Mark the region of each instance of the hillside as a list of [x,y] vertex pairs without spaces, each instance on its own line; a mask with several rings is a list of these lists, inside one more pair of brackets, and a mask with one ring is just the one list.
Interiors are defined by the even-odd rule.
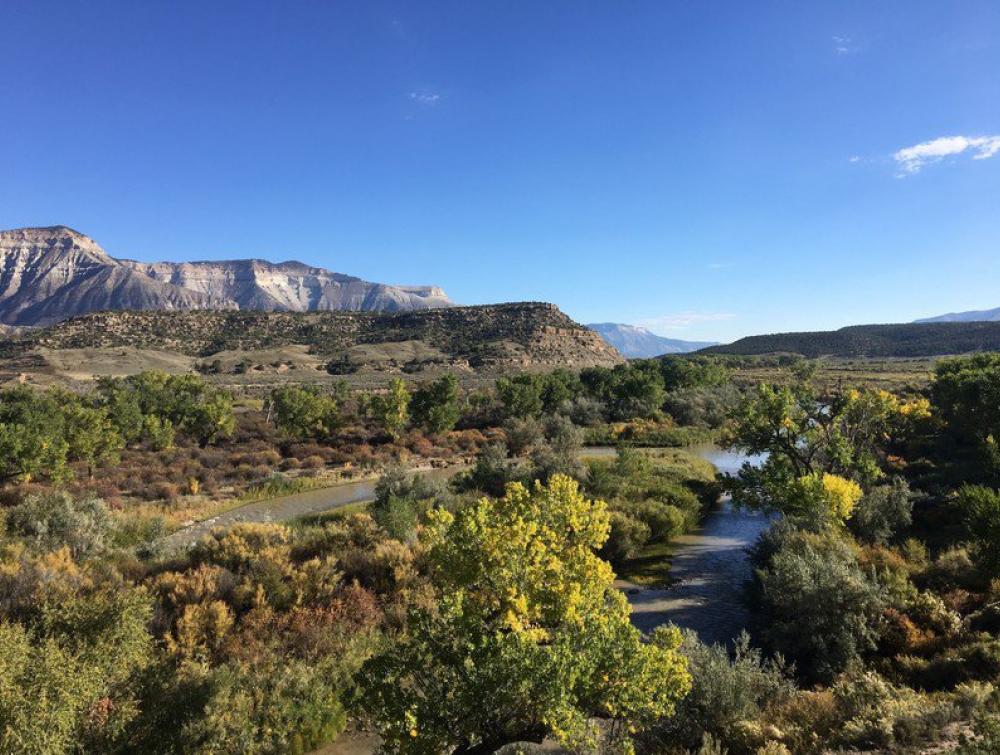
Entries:
[[181,312],[108,312],[92,313],[0,341],[0,354],[6,357],[8,373],[41,371],[56,364],[54,354],[79,353],[81,365],[74,373],[85,372],[88,365],[129,358],[141,369],[141,357],[162,360],[176,354],[211,364],[224,371],[245,369],[237,366],[245,362],[268,364],[296,354],[300,364],[347,374],[363,369],[418,371],[435,366],[469,370],[577,368],[618,364],[623,358],[595,333],[571,320],[555,306],[543,303],[517,303],[509,304],[446,308],[400,313],[340,312],[331,311],[306,313],[217,310]]
[[933,317],[916,320],[917,323],[950,322],[1000,321],[1000,307],[994,309],[969,311],[949,313]]
[[730,344],[710,347],[698,353],[753,355],[780,353],[800,354],[807,357],[874,357],[879,358],[936,356],[974,352],[1000,350],[1000,322],[920,323],[849,326],[835,331],[795,332],[746,337]]
[[657,335],[643,327],[618,323],[592,323],[585,326],[598,333],[611,345],[627,358],[650,358],[667,354],[675,354],[692,352],[715,344],[717,342],[699,342],[668,338]]
[[447,306],[451,304],[442,290],[431,286],[393,286],[372,282],[295,262],[273,263],[255,259],[208,262],[179,262],[144,263],[110,257],[92,238],[63,226],[0,231],[0,323],[11,325],[46,325],[75,315],[104,310],[157,310],[246,309],[273,311],[347,310],[370,311],[404,311]]

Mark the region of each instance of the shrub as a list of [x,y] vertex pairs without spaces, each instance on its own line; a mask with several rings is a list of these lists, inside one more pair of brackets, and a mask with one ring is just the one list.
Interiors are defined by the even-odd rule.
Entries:
[[512,456],[521,456],[527,453],[542,441],[544,436],[542,423],[538,419],[530,417],[510,417],[503,424],[507,447]]
[[375,486],[375,498],[370,508],[371,513],[376,522],[386,530],[390,537],[405,541],[412,536],[421,517],[433,505],[447,505],[445,492],[441,486],[421,475],[407,475],[400,467],[391,467],[381,477]]
[[610,533],[607,540],[600,551],[601,556],[613,564],[617,565],[630,558],[634,557],[646,544],[650,538],[650,527],[643,522],[621,511],[611,511],[610,516]]
[[111,528],[111,518],[105,505],[100,499],[88,498],[74,500],[67,492],[29,495],[24,501],[7,512],[5,524],[7,533],[24,539],[38,551],[51,551],[67,546],[74,557],[81,558],[95,554],[106,546]]
[[456,489],[460,491],[478,490],[493,496],[499,496],[503,495],[506,485],[517,477],[515,469],[507,454],[507,447],[502,443],[491,443],[484,446],[477,456],[475,464],[471,470],[456,477],[454,483]]
[[860,540],[870,543],[885,543],[897,533],[909,526],[912,520],[913,503],[909,487],[903,479],[897,477],[891,484],[877,487],[864,495],[855,507],[850,522],[850,528]]
[[651,538],[655,540],[663,540],[684,532],[690,522],[690,518],[678,507],[664,502],[650,499],[631,506],[627,509],[633,516],[646,524],[650,531]]
[[[817,534],[782,527],[782,533],[765,565],[756,572],[753,596],[762,636],[769,646],[786,654],[806,679],[828,680],[862,654],[874,649],[879,618],[885,606],[884,590],[863,572],[850,545],[833,532]],[[763,551],[759,550],[754,554],[759,558]]]
[[680,650],[687,659],[692,680],[691,692],[678,704],[675,715],[656,726],[654,738],[665,743],[679,742],[689,747],[695,747],[705,735],[711,735],[730,747],[740,736],[739,731],[743,725],[758,718],[767,706],[780,704],[796,690],[789,671],[780,657],[770,660],[765,658],[760,650],[750,647],[750,637],[745,632],[735,640],[732,656],[722,644],[707,645],[699,641],[696,634],[686,630]]

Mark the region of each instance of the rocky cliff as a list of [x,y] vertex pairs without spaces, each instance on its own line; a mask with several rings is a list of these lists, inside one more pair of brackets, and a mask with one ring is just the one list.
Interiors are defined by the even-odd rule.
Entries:
[[10,325],[46,325],[77,315],[100,310],[157,310],[246,309],[273,311],[346,310],[394,312],[450,306],[450,302],[440,287],[394,286],[372,282],[295,262],[272,263],[261,260],[144,263],[110,257],[93,239],[63,226],[0,231],[0,323]]

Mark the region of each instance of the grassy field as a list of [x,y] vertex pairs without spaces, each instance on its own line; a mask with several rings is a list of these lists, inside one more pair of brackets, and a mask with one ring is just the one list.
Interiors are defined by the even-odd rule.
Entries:
[[[848,359],[830,358],[811,360],[816,366],[815,382],[822,388],[833,389],[839,386],[866,385],[893,391],[904,390],[920,390],[929,383],[937,359],[931,358],[901,359]],[[750,385],[762,382],[775,383],[789,382],[795,374],[786,366],[759,366],[752,365],[733,368],[734,380],[743,385]]]

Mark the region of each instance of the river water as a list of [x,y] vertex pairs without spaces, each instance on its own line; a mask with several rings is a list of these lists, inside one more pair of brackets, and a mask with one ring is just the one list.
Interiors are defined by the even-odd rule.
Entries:
[[[733,508],[729,500],[723,500],[717,509],[708,515],[697,530],[673,540],[675,548],[671,566],[672,586],[665,589],[643,589],[622,582],[632,608],[632,621],[640,629],[647,632],[662,624],[669,622],[694,630],[704,642],[728,642],[747,625],[748,615],[742,600],[742,586],[751,575],[746,550],[769,525],[769,518],[756,512]],[[690,451],[712,463],[722,473],[735,473],[745,462],[759,463],[761,458],[725,451],[715,446],[693,446]]]
[[[698,529],[675,539],[671,570],[675,583],[667,589],[647,589],[620,582],[631,604],[633,624],[644,631],[649,631],[668,621],[693,630],[706,642],[727,642],[746,625],[746,613],[741,600],[742,585],[750,575],[745,550],[769,524],[767,517],[754,512],[733,509],[729,501],[722,501],[717,509],[708,515]],[[169,549],[192,544],[215,528],[230,526],[239,522],[287,521],[373,499],[376,479],[364,479],[242,506],[175,532],[164,540]],[[697,445],[686,450],[712,463],[721,472],[735,473],[744,462],[759,460],[708,445]],[[446,480],[459,471],[460,466],[421,472],[435,479]],[[583,455],[589,458],[606,458],[615,455],[615,448],[586,448]]]

